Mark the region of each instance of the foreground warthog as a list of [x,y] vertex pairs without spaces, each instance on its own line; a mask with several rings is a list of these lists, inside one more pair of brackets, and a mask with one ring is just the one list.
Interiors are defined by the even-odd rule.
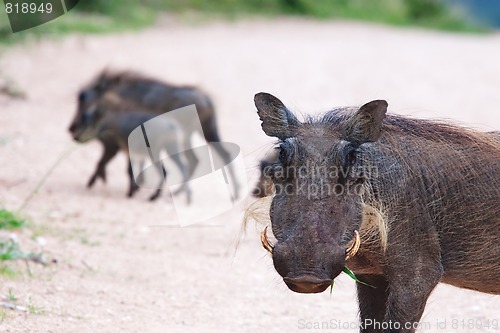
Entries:
[[427,298],[439,282],[492,294],[500,294],[500,142],[497,134],[479,132],[443,123],[386,114],[388,103],[382,100],[372,101],[359,108],[341,108],[333,110],[320,117],[301,122],[274,96],[260,92],[254,98],[265,134],[279,139],[279,156],[269,172],[277,190],[270,208],[272,230],[277,242],[272,246],[264,232],[262,236],[263,245],[271,252],[275,268],[290,289],[302,293],[315,293],[324,291],[345,266],[352,270],[360,280],[372,286],[357,284],[362,332],[413,332],[424,310]]
[[163,186],[166,173],[160,158],[160,154],[163,150],[180,169],[183,180],[182,185],[179,190],[185,190],[187,197],[187,202],[190,203],[191,193],[188,186],[189,170],[180,157],[181,147],[185,135],[182,128],[172,117],[166,118],[157,118],[148,125],[147,141],[148,147],[156,147],[147,151],[141,142],[129,141],[129,136],[136,128],[141,128],[145,136],[146,134],[143,124],[158,116],[154,114],[127,110],[128,105],[123,105],[120,98],[111,93],[107,93],[84,112],[82,118],[81,129],[74,138],[80,142],[86,142],[93,139],[98,139],[104,142],[116,142],[120,149],[129,155],[129,162],[128,173],[130,180],[130,185],[128,196],[132,197],[138,188],[133,178],[132,164],[137,163],[142,164],[144,160],[151,159],[160,176],[160,182],[154,194],[149,198],[152,202],[160,196]]
[[[176,86],[140,75],[132,72],[116,72],[104,71],[78,93],[78,109],[69,129],[74,138],[78,136],[82,130],[83,116],[86,110],[108,92],[116,94],[132,108],[138,111],[150,112],[156,114],[161,114],[190,105],[195,104],[203,133],[200,133],[208,143],[213,142],[220,142],[218,131],[215,111],[212,100],[206,93],[196,87],[188,86]],[[109,139],[110,138],[100,139],[104,146],[104,151],[95,171],[88,182],[88,187],[92,187],[96,180],[100,177],[104,182],[106,178],[105,168],[107,164],[116,154],[120,149],[118,143]],[[182,146],[185,150],[186,159],[187,157],[191,176],[199,161],[193,151],[189,149],[191,145],[190,139],[193,132],[197,130],[195,121],[187,121],[181,124],[186,135]],[[219,143],[212,146],[226,163],[231,162],[231,156]],[[238,185],[232,169],[228,168],[230,175],[234,181],[235,198],[238,194]]]

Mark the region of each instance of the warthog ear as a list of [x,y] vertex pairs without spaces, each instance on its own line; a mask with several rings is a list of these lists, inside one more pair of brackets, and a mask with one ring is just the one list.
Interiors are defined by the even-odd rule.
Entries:
[[378,140],[380,136],[383,120],[387,111],[388,103],[384,100],[375,100],[361,106],[359,110],[349,119],[345,131],[346,139],[356,144],[361,144],[367,142],[374,142]]
[[269,136],[276,137],[282,140],[291,137],[295,135],[295,130],[300,124],[296,117],[292,114],[280,100],[271,94],[261,92],[256,94],[254,98],[255,105],[258,111],[259,118],[262,122],[262,130]]

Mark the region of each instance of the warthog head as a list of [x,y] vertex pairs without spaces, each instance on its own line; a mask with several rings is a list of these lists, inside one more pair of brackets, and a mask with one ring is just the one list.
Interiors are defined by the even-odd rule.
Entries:
[[107,92],[119,83],[117,76],[104,70],[90,83],[79,91],[77,101],[77,111],[70,125],[69,130],[75,141],[81,141],[82,135],[88,125],[89,119],[89,114],[94,112],[96,102]]
[[98,103],[93,103],[95,104],[90,105],[84,110],[79,118],[79,122],[77,127],[72,133],[74,140],[78,142],[83,143],[93,139],[97,137],[100,130],[101,123],[102,123],[106,116],[106,113],[104,109],[98,107]]
[[130,106],[121,99],[118,95],[111,91],[104,94],[98,98],[81,104],[77,115],[78,125],[72,126],[71,130],[74,140],[83,143],[95,138],[99,135],[102,140],[102,134],[106,134],[106,131],[102,132],[104,124],[110,125],[110,122],[116,124],[118,121],[117,115],[122,111],[129,111],[131,110]]
[[277,241],[274,245],[270,243],[264,230],[262,237],[263,245],[271,252],[275,268],[292,291],[303,293],[315,293],[324,291],[336,276],[341,273],[348,258],[354,255],[359,247],[359,230],[362,222],[363,204],[362,195],[366,188],[371,166],[367,151],[371,143],[379,139],[382,124],[388,105],[386,101],[380,100],[372,101],[351,112],[335,113],[326,114],[323,118],[301,122],[291,113],[279,99],[267,93],[258,93],[254,99],[262,125],[263,131],[269,136],[279,138],[279,158],[268,171],[276,189],[276,193],[272,201],[270,212],[273,233]]

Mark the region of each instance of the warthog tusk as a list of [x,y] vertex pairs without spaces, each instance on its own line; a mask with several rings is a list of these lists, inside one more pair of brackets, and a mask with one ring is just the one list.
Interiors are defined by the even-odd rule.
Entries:
[[354,231],[355,235],[354,239],[350,242],[348,247],[346,250],[346,261],[355,256],[358,251],[360,247],[361,242],[359,234],[360,233],[356,230]]
[[267,229],[269,225],[266,225],[262,231],[260,236],[262,245],[268,252],[272,254],[274,246],[270,243],[267,237]]

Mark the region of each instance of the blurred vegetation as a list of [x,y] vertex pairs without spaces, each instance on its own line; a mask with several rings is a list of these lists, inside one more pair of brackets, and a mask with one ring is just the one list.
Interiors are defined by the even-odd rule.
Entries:
[[[0,10],[0,44],[9,44],[20,40],[33,39],[38,39],[42,37],[50,37],[59,36],[70,32],[93,33],[100,33],[117,32],[127,30],[134,30],[148,26],[154,23],[157,13],[152,9],[141,3],[137,3],[127,0],[123,0],[123,3],[129,3],[127,10],[122,8],[118,1],[109,1],[114,6],[103,6],[103,10],[94,10],[85,3],[98,3],[92,0],[80,0],[86,5],[79,4],[71,12],[45,24],[17,33],[13,34],[5,11]],[[107,1],[98,1],[107,4]]]
[[17,216],[12,212],[4,209],[0,209],[0,229],[5,229],[9,230],[18,229],[24,226],[25,222],[25,220]]
[[27,226],[28,224],[25,218],[21,217],[19,214],[6,209],[0,208],[0,276],[15,277],[20,273],[10,264],[20,260],[25,261],[29,273],[28,261],[44,265],[48,264],[46,263],[42,253],[26,252],[22,250],[19,242],[18,237]]
[[[159,13],[177,14],[182,17],[196,14],[197,20],[209,17],[239,18],[250,15],[268,16],[287,15],[305,16],[322,19],[340,18],[384,23],[402,26],[416,26],[443,30],[472,32],[483,31],[487,28],[481,26],[450,8],[443,0],[342,0],[191,0],[82,0],[69,15],[65,15],[49,23],[29,30],[20,34],[27,35],[42,35],[72,32],[99,33],[135,29],[153,24]],[[8,37],[17,37],[10,32],[6,15],[3,11],[0,15],[0,41],[7,41]]]
[[320,0],[201,0],[144,0],[140,1],[126,0],[82,0],[76,9],[83,12],[96,12],[111,16],[125,17],[130,16],[134,12],[133,7],[142,11],[164,12],[185,14],[191,12],[198,12],[212,14],[220,14],[231,17],[247,15],[278,15],[282,14],[308,16],[321,19],[340,18],[363,20],[400,25],[410,25],[455,31],[475,31],[481,28],[472,24],[467,18],[451,11],[447,4],[441,0]]

